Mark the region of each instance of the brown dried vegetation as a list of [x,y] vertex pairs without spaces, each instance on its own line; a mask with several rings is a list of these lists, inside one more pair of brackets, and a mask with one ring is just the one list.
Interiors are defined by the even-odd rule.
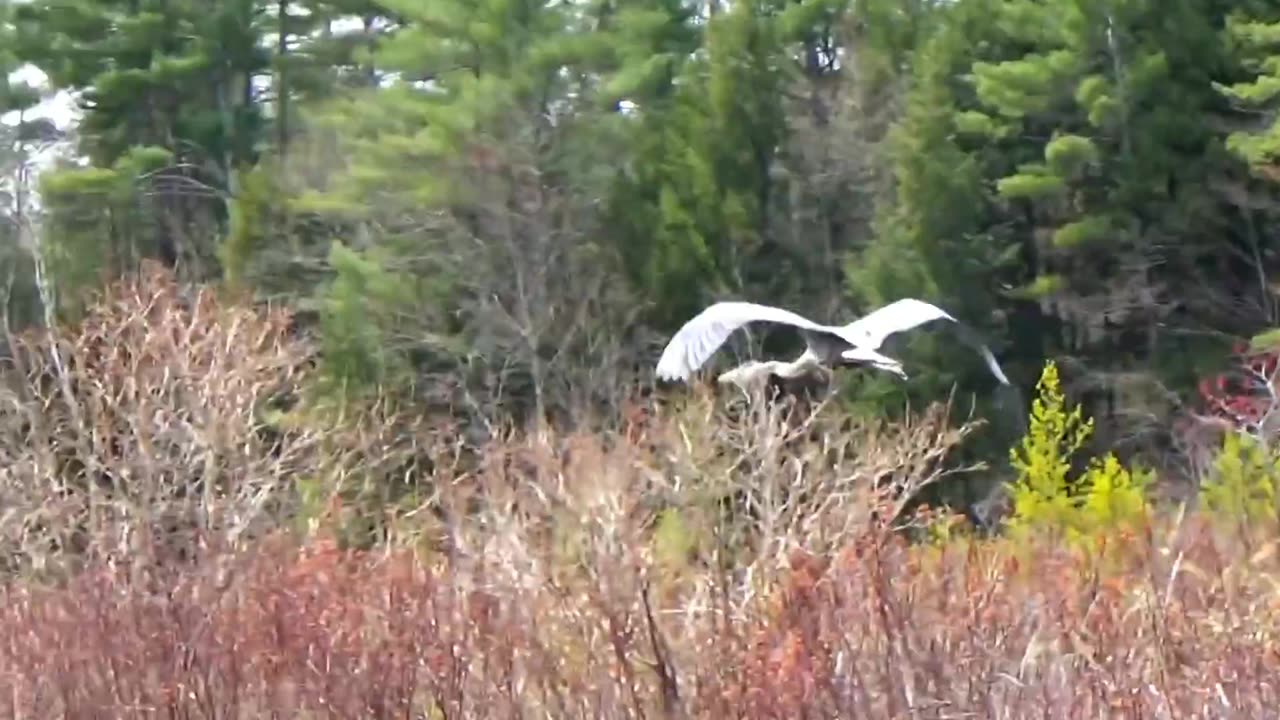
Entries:
[[[775,405],[727,413],[701,394],[677,408],[652,410],[617,433],[518,435],[494,443],[463,464],[450,433],[380,407],[342,418],[268,421],[262,404],[301,392],[308,352],[282,315],[224,304],[151,275],[113,287],[78,330],[25,339],[17,356],[26,372],[3,415],[3,538],[11,569],[0,593],[0,712],[9,717],[430,717],[909,717],[932,718],[1262,717],[1280,702],[1280,595],[1278,546],[1225,535],[1191,516],[1159,519],[1140,537],[1113,537],[1099,556],[1046,543],[1022,545],[964,535],[941,542],[908,542],[903,502],[928,483],[947,480],[946,456],[973,428],[950,428],[938,406],[901,425],[853,424],[821,409],[797,421]],[[345,493],[399,472],[416,491],[391,509],[381,545],[356,550],[341,541],[365,495]],[[328,483],[318,510],[296,487],[299,476]],[[50,581],[32,570],[69,571]]]

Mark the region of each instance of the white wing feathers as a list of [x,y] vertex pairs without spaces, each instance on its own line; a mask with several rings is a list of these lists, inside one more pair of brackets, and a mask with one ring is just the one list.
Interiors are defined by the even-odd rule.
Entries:
[[[788,310],[749,302],[733,301],[715,303],[684,324],[664,349],[656,369],[657,377],[664,380],[686,380],[712,356],[734,331],[751,322],[768,322],[792,326],[801,329],[829,333],[842,337],[851,344],[866,351],[873,351],[881,347],[888,336],[940,319],[951,321],[959,332],[961,340],[978,350],[993,373],[1002,384],[1008,385],[1009,381],[989,349],[968,327],[937,306],[917,299],[905,298],[886,305],[849,324],[839,327],[821,325]],[[870,357],[879,353],[861,353]]]
[[853,337],[859,337],[863,340],[857,344],[879,349],[888,336],[898,332],[909,330],[931,321],[944,318],[955,322],[955,318],[932,304],[912,298],[905,298],[886,305],[841,328],[843,332]]
[[656,369],[657,376],[664,380],[686,380],[713,355],[734,331],[751,322],[771,322],[811,330],[833,331],[832,329],[818,324],[787,310],[748,302],[730,301],[713,304],[683,325],[664,349]]
[[1002,384],[1008,385],[1009,381],[987,346],[965,325],[943,310],[929,303],[914,298],[905,298],[886,305],[841,328],[842,332],[852,337],[864,339],[861,344],[878,349],[889,335],[914,328],[934,320],[945,319],[954,323],[962,340],[976,349],[983,357],[988,367]]

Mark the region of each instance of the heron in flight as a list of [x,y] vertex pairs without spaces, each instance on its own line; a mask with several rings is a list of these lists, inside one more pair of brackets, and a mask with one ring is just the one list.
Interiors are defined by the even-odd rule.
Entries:
[[665,347],[656,369],[658,378],[665,380],[686,380],[713,355],[734,331],[750,323],[759,322],[787,325],[799,329],[807,348],[795,361],[749,362],[719,376],[717,380],[741,385],[753,378],[772,375],[788,380],[839,366],[861,366],[886,371],[904,379],[908,378],[900,362],[877,351],[889,336],[939,320],[946,320],[959,330],[960,338],[979,352],[999,382],[1009,386],[1008,380],[988,347],[968,328],[942,309],[921,300],[906,298],[882,307],[851,323],[841,326],[821,325],[788,310],[749,302],[731,301],[715,303],[684,324]]

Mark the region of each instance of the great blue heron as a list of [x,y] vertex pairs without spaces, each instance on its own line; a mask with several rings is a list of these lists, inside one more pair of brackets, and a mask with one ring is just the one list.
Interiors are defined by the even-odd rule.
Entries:
[[902,363],[877,351],[888,336],[938,320],[950,321],[958,329],[960,338],[978,351],[1001,384],[1010,385],[1007,378],[989,349],[968,328],[942,309],[921,300],[906,298],[882,307],[851,323],[841,326],[821,325],[788,310],[748,302],[734,301],[714,303],[690,320],[677,332],[664,349],[656,369],[658,378],[665,380],[685,380],[708,360],[733,332],[749,323],[760,322],[788,325],[799,329],[807,347],[800,357],[792,361],[750,362],[720,375],[717,380],[741,385],[750,380],[773,375],[790,380],[820,370],[842,366],[869,366],[907,379]]

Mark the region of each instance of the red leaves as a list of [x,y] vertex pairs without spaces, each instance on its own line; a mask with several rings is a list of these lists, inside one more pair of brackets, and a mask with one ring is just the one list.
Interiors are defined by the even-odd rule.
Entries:
[[1239,428],[1259,422],[1271,404],[1273,393],[1280,393],[1280,387],[1276,383],[1276,371],[1280,364],[1280,355],[1273,351],[1259,352],[1250,352],[1247,343],[1240,342],[1234,345],[1234,367],[1227,372],[1200,380],[1197,389],[1205,412],[1222,419]]
[[[679,686],[680,717],[901,717],[905,707],[948,707],[956,713],[1027,716],[1052,701],[1065,718],[1097,717],[1098,708],[1124,702],[1134,716],[1153,716],[1162,708],[1196,712],[1227,672],[1235,681],[1232,700],[1250,714],[1272,702],[1261,689],[1280,669],[1280,658],[1266,639],[1274,626],[1267,582],[1235,582],[1236,592],[1224,596],[1219,576],[1246,555],[1217,551],[1205,528],[1190,521],[1174,553],[1155,552],[1143,537],[1120,538],[1140,567],[1103,566],[1047,542],[1018,546],[995,540],[942,549],[869,542],[861,551],[795,552],[786,567],[767,569],[766,596],[747,601],[733,586],[731,613],[673,605],[654,608]],[[122,571],[87,572],[64,589],[6,588],[0,602],[0,689],[24,717],[131,715],[126,706],[176,716],[316,715],[381,718],[414,716],[426,704],[448,717],[548,716],[625,717],[662,706],[662,688],[649,664],[653,649],[645,633],[621,633],[618,654],[633,664],[635,699],[610,684],[611,652],[582,654],[581,636],[613,615],[627,627],[635,621],[639,599],[622,597],[596,605],[583,593],[490,580],[481,588],[447,570],[433,572],[410,554],[354,553],[325,542],[300,550],[266,541],[250,557],[237,559],[225,588],[199,567],[167,572],[141,584]],[[1177,682],[1164,685],[1151,657],[1178,658]],[[1160,604],[1137,603],[1150,577],[1162,578]],[[1267,630],[1243,634],[1214,624],[1226,610],[1242,625]],[[1248,560],[1252,573],[1276,572],[1276,557]],[[1184,572],[1168,583],[1175,557],[1185,556]],[[1006,674],[1026,690],[1012,693]]]

